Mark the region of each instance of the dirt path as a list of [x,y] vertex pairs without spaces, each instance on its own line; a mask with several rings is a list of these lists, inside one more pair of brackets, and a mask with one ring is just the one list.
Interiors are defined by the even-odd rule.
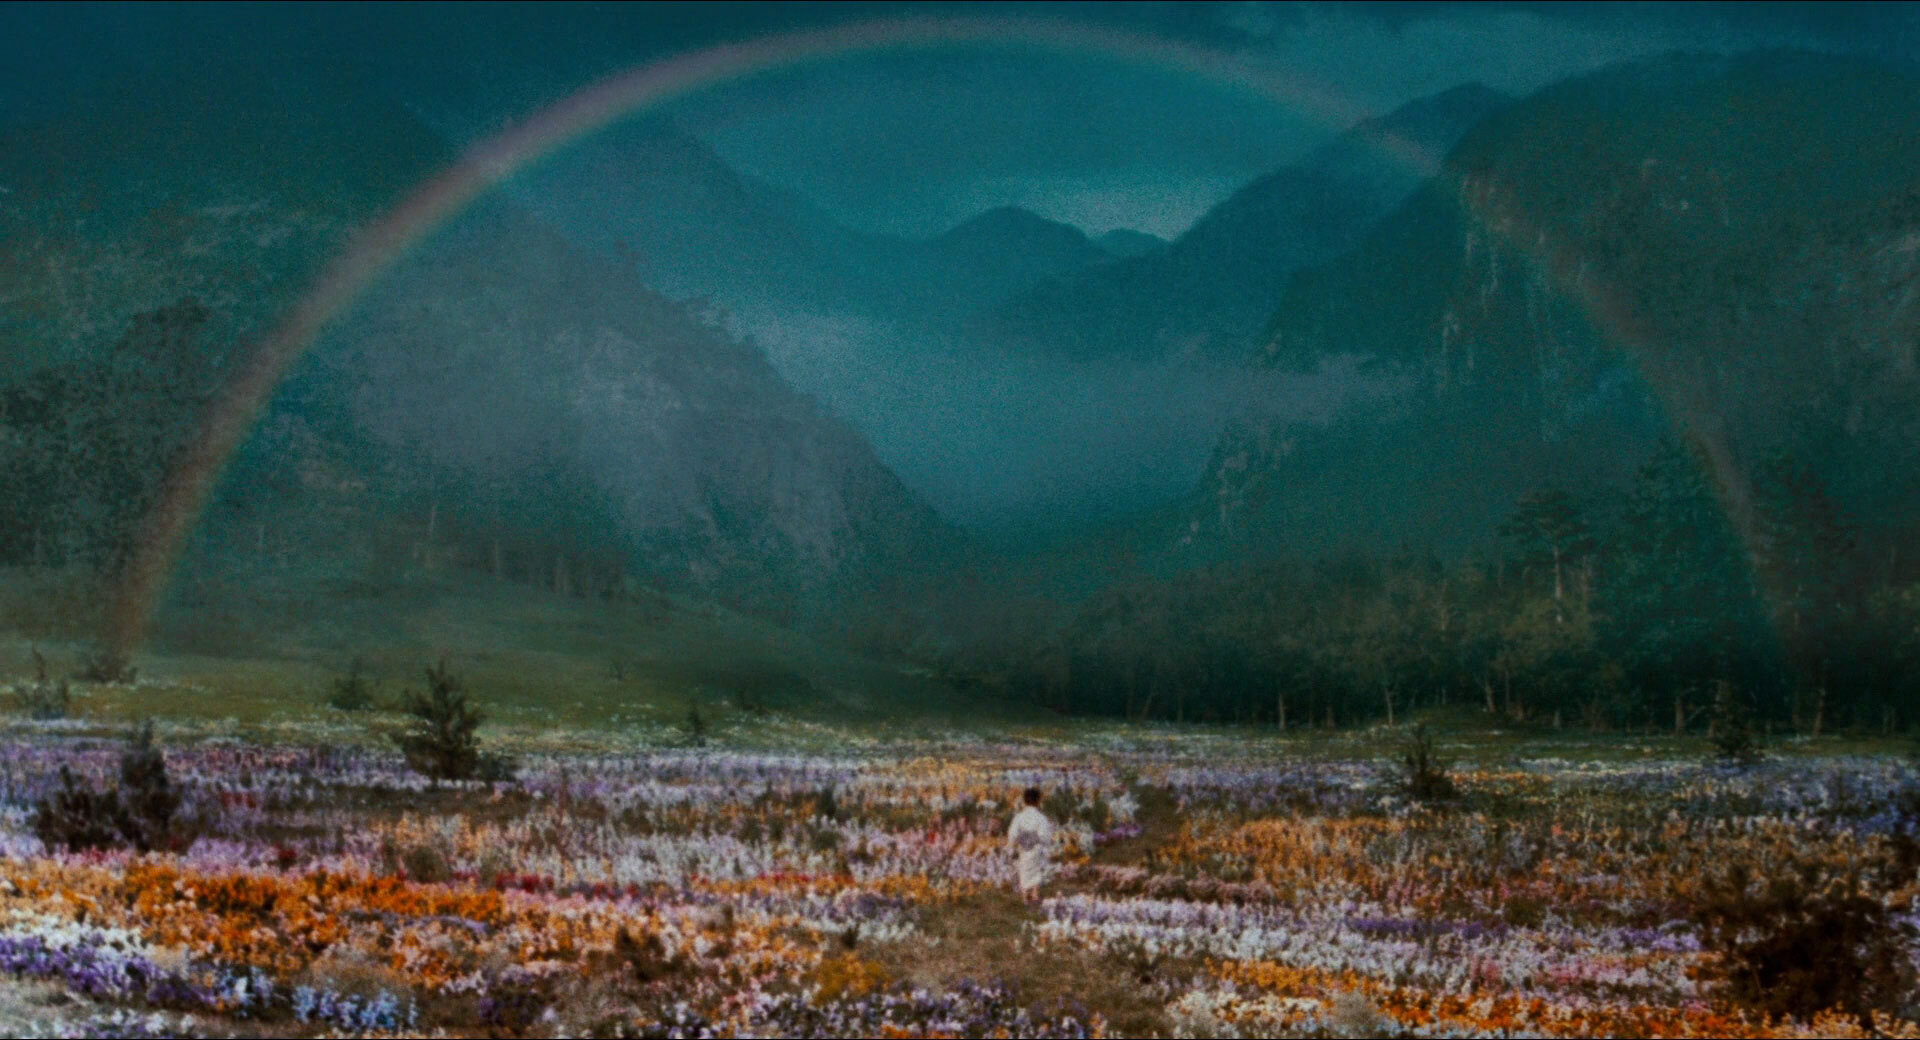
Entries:
[[[992,890],[919,912],[917,934],[904,942],[874,945],[860,952],[883,966],[896,979],[927,987],[947,987],[963,979],[1008,981],[1017,987],[1020,1000],[1029,1007],[1077,1006],[1106,1017],[1110,1035],[1131,1037],[1168,1036],[1174,1027],[1164,1011],[1169,995],[1156,986],[1197,966],[1165,963],[1151,964],[1121,956],[1055,947],[1041,948],[1034,941],[1033,929],[1044,921],[1042,913],[1011,890]],[[1141,835],[1098,849],[1092,861],[1104,865],[1140,865],[1151,852],[1178,836],[1179,826],[1171,796],[1161,788],[1143,789],[1136,818],[1142,826]],[[1047,889],[1051,893],[1082,891],[1085,887],[1069,878]]]
[[1043,921],[1042,914],[1011,891],[989,891],[921,912],[916,935],[900,943],[876,944],[859,952],[883,966],[893,978],[927,988],[947,988],[964,979],[1005,981],[1015,986],[1020,1001],[1029,1008],[1044,1009],[1063,1006],[1104,1016],[1111,1035],[1132,1037],[1167,1036],[1172,1028],[1164,1012],[1164,998],[1152,993],[1151,978],[1142,979],[1137,966],[1117,957],[1058,947],[1039,948],[1030,929]]
[[1150,853],[1178,838],[1180,827],[1175,801],[1170,791],[1163,787],[1143,786],[1134,789],[1138,805],[1134,820],[1143,828],[1140,835],[1097,848],[1090,861],[1100,865],[1124,866],[1145,864]]
[[40,982],[22,981],[0,974],[0,1037],[40,1038],[78,1036],[84,1022],[99,1009],[56,985]]

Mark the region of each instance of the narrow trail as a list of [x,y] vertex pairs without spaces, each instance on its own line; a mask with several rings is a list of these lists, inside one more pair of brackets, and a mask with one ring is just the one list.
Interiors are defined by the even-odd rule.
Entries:
[[[894,979],[929,988],[947,987],[964,979],[999,979],[1015,983],[1020,1000],[1029,1007],[1076,1006],[1105,1017],[1110,1035],[1136,1037],[1171,1035],[1173,1027],[1165,1013],[1166,995],[1155,993],[1148,984],[1153,975],[1123,956],[1037,943],[1035,931],[1046,919],[1039,906],[1029,905],[1012,888],[985,891],[921,911],[916,920],[919,934],[906,942],[873,945],[860,953],[883,966]],[[1162,788],[1148,788],[1140,793],[1137,816],[1143,833],[1097,850],[1091,861],[1103,865],[1143,865],[1154,851],[1178,837],[1180,827],[1171,795]],[[1070,874],[1046,888],[1049,895],[1098,891]]]
[[1134,789],[1138,805],[1134,819],[1142,828],[1140,835],[1103,846],[1094,852],[1090,862],[1100,865],[1123,866],[1140,866],[1146,864],[1150,855],[1179,837],[1181,826],[1174,797],[1165,787],[1144,786]]
[[964,980],[1002,980],[1014,984],[1021,1004],[1038,1009],[1069,1008],[1082,1015],[1101,1014],[1112,1036],[1167,1036],[1172,1028],[1164,1013],[1164,999],[1144,990],[1136,967],[1118,957],[1057,945],[1039,946],[1033,930],[1045,920],[1043,914],[1010,890],[993,890],[922,911],[917,922],[919,934],[906,942],[878,945],[861,953],[884,967],[891,977],[919,986],[944,989]]
[[74,1036],[90,1015],[102,1009],[62,987],[48,983],[0,976],[0,1035],[17,1038]]

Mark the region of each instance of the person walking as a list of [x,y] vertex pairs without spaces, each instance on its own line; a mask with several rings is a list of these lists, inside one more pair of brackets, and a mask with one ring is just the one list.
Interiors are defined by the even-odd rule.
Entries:
[[1019,889],[1027,903],[1038,902],[1040,888],[1048,878],[1054,838],[1054,825],[1039,807],[1043,794],[1038,787],[1028,787],[1023,794],[1024,808],[1014,816],[1008,831],[1009,844],[1016,858]]

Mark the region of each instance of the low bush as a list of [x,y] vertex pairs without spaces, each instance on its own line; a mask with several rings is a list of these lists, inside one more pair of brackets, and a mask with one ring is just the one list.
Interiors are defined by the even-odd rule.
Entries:
[[48,850],[79,851],[120,847],[123,840],[118,824],[123,814],[117,791],[97,792],[75,780],[69,768],[63,765],[60,770],[58,788],[37,804],[31,820],[32,830]]
[[600,957],[598,966],[619,975],[632,982],[647,983],[693,971],[696,965],[676,951],[670,951],[655,931],[647,930],[638,938],[623,925],[616,933],[612,950]]
[[143,724],[132,736],[120,760],[120,795],[124,816],[121,829],[130,844],[143,853],[166,843],[181,800],[167,773],[163,752],[153,744],[151,721]]
[[1906,950],[1916,931],[1872,892],[1859,865],[1844,871],[1813,858],[1800,858],[1758,875],[1748,864],[1736,863],[1706,885],[1692,916],[1705,950],[1715,955],[1706,969],[1726,997],[1757,1012],[1806,1021],[1822,1011],[1839,1010],[1870,1026],[1874,1012],[1899,1014],[1914,994],[1915,970]]
[[76,851],[130,846],[143,853],[167,845],[172,834],[172,824],[181,800],[167,775],[163,753],[153,743],[150,721],[132,734],[121,757],[119,787],[100,793],[76,780],[70,769],[62,765],[59,787],[36,805],[30,825],[46,848]]
[[71,708],[70,683],[65,679],[55,682],[50,679],[45,658],[36,647],[32,652],[35,674],[32,683],[16,687],[15,691],[21,710],[32,719],[42,721],[66,718]]
[[438,883],[448,881],[452,876],[452,871],[445,853],[433,844],[422,843],[409,846],[399,855],[400,864],[409,880],[426,883]]
[[1449,773],[1451,763],[1438,755],[1431,734],[1423,724],[1416,724],[1401,742],[1397,756],[1403,790],[1413,799],[1424,802],[1448,800],[1458,796],[1458,790]]
[[1716,684],[1710,724],[1710,741],[1714,749],[1714,757],[1723,762],[1745,766],[1758,762],[1762,756],[1760,740],[1754,726],[1752,709],[1741,696],[1735,693],[1731,683],[1721,681]]
[[366,676],[363,663],[358,657],[351,661],[347,675],[333,680],[326,702],[330,707],[343,711],[354,712],[366,710],[374,706],[373,682]]
[[705,746],[710,734],[710,726],[696,704],[692,704],[685,719],[689,742],[696,747]]
[[137,671],[126,654],[103,648],[91,653],[84,661],[78,677],[89,682],[112,684],[131,684],[136,681]]

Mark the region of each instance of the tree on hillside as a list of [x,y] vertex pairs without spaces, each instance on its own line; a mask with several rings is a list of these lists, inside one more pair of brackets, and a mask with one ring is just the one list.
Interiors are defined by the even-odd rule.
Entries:
[[1716,679],[1727,679],[1752,684],[1761,678],[1755,667],[1763,656],[1765,624],[1741,547],[1704,467],[1692,450],[1665,439],[1638,472],[1627,509],[1611,542],[1600,613],[1605,617],[1603,642],[1610,655],[1624,666],[1630,680],[1649,698],[1648,710],[1670,709],[1676,730],[1684,730],[1692,716],[1706,708],[1706,693]]
[[1857,640],[1865,652],[1855,674],[1861,687],[1851,711],[1855,725],[1868,725],[1889,733],[1900,723],[1903,706],[1910,713],[1914,684],[1920,676],[1920,583],[1901,586],[1889,585],[1870,596],[1862,611]]
[[1842,644],[1859,617],[1853,559],[1856,543],[1851,524],[1842,516],[1821,475],[1802,460],[1779,454],[1760,465],[1754,481],[1755,556],[1774,620],[1788,656],[1794,687],[1794,722],[1799,727],[1803,694],[1812,695],[1811,732],[1821,734],[1829,715],[1829,697],[1836,687],[1835,666],[1849,655]]
[[1526,573],[1543,572],[1550,577],[1553,602],[1564,603],[1571,574],[1583,566],[1593,552],[1596,543],[1576,501],[1569,493],[1557,488],[1541,488],[1526,494],[1518,501],[1513,512],[1497,529],[1499,534],[1513,544],[1517,562]]
[[[1575,498],[1561,489],[1543,488],[1524,494],[1509,517],[1496,529],[1512,548],[1510,570],[1519,576],[1500,602],[1491,671],[1500,677],[1506,713],[1518,720],[1539,712],[1550,712],[1557,718],[1576,708],[1587,714],[1581,693],[1599,663],[1595,652],[1591,573],[1597,541]],[[1494,710],[1492,686],[1488,686],[1488,711]]]
[[1419,692],[1441,689],[1447,681],[1453,638],[1458,632],[1444,594],[1446,578],[1437,561],[1404,553],[1390,562],[1379,591],[1361,606],[1347,632],[1348,666],[1358,687],[1377,689],[1388,725],[1395,725],[1401,706],[1411,707]]
[[1588,596],[1576,596],[1560,602],[1542,594],[1526,597],[1501,631],[1501,645],[1496,655],[1495,668],[1508,679],[1505,712],[1515,719],[1525,719],[1546,712],[1558,717],[1573,710],[1586,714],[1582,696],[1600,665],[1594,638],[1594,626]]

